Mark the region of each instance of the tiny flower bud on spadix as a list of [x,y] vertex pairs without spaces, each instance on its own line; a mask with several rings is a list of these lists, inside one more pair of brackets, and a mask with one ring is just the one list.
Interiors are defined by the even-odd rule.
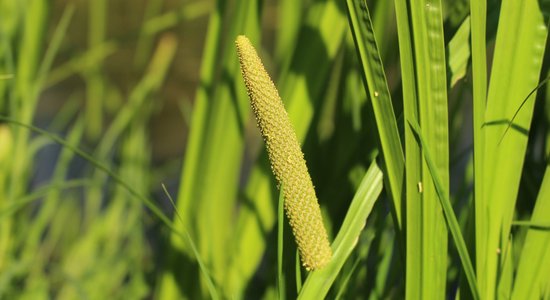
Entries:
[[309,173],[295,133],[282,101],[274,84],[265,69],[253,46],[245,36],[238,36],[236,42],[237,49],[241,70],[258,126],[264,139],[273,171],[278,183],[283,186],[284,203],[285,211],[290,223],[299,250],[303,265],[309,270],[320,269],[330,261],[332,254],[327,234],[322,221],[321,212]]

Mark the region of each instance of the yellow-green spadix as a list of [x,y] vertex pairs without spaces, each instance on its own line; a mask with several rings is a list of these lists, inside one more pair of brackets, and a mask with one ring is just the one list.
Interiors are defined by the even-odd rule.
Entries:
[[298,246],[303,265],[309,270],[320,269],[328,263],[333,255],[322,220],[321,212],[310,176],[296,135],[278,92],[250,41],[244,36],[239,36],[236,40],[237,51],[241,67],[241,70],[258,126],[264,139],[273,171],[278,183],[283,186],[284,202],[285,211],[289,221]]

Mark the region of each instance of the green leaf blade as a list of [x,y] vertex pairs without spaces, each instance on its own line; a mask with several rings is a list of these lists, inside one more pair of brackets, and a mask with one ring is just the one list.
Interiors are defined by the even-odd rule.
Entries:
[[503,135],[512,117],[520,107],[523,100],[538,84],[548,32],[543,14],[537,0],[528,0],[521,3],[514,1],[503,1],[501,8],[492,69],[483,126],[483,177],[476,179],[476,187],[482,186],[483,194],[476,199],[479,203],[476,207],[476,218],[487,218],[476,230],[478,275],[482,297],[489,299],[495,298],[500,275],[499,271],[504,263],[505,257],[498,254],[499,250],[506,248],[517,197],[522,169],[527,146],[528,133],[530,128],[535,96],[535,92],[517,114],[512,129]]
[[[550,268],[550,232],[549,227],[542,228],[530,227],[521,254],[514,283],[512,295],[512,299],[544,299],[544,290],[549,288],[548,275],[548,271]],[[532,224],[542,223],[548,226],[550,211],[550,164],[546,169],[542,184],[538,195],[531,219]]]
[[355,247],[360,234],[372,209],[382,190],[382,173],[378,166],[373,162],[364,176],[360,185],[351,203],[343,223],[332,245],[333,253],[333,257],[327,266],[319,270],[310,273],[301,290],[298,299],[323,299],[326,295],[347,259]]
[[361,0],[348,0],[347,3],[349,20],[353,33],[355,43],[361,62],[365,84],[365,88],[371,99],[376,120],[377,127],[386,169],[387,179],[389,183],[389,188],[393,202],[393,207],[397,222],[397,228],[401,229],[402,223],[401,209],[402,197],[402,191],[404,167],[404,157],[398,130],[397,123],[391,100],[391,96],[388,87],[382,62],[376,41],[369,10],[365,1]]
[[[430,1],[411,1],[410,9],[412,21],[419,118],[422,133],[431,149],[422,148],[422,152],[429,150],[432,154],[447,198],[449,189],[449,164],[447,86],[445,51],[443,30],[441,1]],[[424,162],[422,169],[422,179],[418,186],[422,193],[422,200],[414,205],[421,216],[421,233],[415,233],[416,237],[421,239],[421,247],[416,255],[407,259],[420,259],[421,265],[420,282],[416,281],[410,284],[420,284],[420,299],[440,299],[445,297],[447,269],[447,229],[435,186],[433,182],[432,173]]]

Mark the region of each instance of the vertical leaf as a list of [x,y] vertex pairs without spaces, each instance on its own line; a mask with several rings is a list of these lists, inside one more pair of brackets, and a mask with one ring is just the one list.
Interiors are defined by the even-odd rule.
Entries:
[[[472,82],[473,88],[473,125],[474,147],[474,194],[475,216],[476,244],[476,263],[478,272],[480,271],[480,266],[485,260],[481,259],[486,252],[486,238],[488,227],[488,220],[484,214],[482,214],[487,206],[486,200],[483,196],[484,181],[483,168],[484,131],[483,126],[486,104],[487,82],[486,47],[486,23],[487,5],[486,1],[470,1],[471,29]],[[483,284],[482,274],[478,273],[478,279],[480,289],[483,289]]]
[[[549,288],[548,273],[550,269],[550,230],[541,230],[531,226],[528,232],[521,254],[518,266],[513,289],[512,299],[545,299],[544,291]],[[547,165],[545,173],[533,212],[531,219],[532,223],[543,222],[548,222],[548,216],[550,216],[550,165]]]
[[[413,35],[419,119],[422,133],[428,144],[438,171],[444,191],[449,192],[449,165],[447,101],[447,86],[446,67],[441,2],[437,0],[411,0],[410,5]],[[414,233],[416,238],[420,238],[421,244],[416,255],[407,257],[407,260],[416,259],[421,261],[420,279],[410,284],[419,284],[420,295],[407,294],[407,297],[423,299],[440,299],[445,297],[445,293],[447,262],[447,229],[430,170],[423,161],[422,168],[422,178],[417,187],[421,192],[422,198],[420,202],[412,203],[408,208],[416,210],[421,217],[421,228],[419,233]],[[409,242],[415,237],[407,237]]]
[[505,247],[507,242],[515,206],[525,154],[536,92],[529,99],[517,115],[509,131],[504,135],[505,130],[524,98],[537,86],[543,61],[548,30],[538,0],[515,1],[507,0],[502,2],[489,87],[483,127],[484,134],[483,173],[482,179],[476,178],[476,186],[481,185],[483,194],[475,201],[480,201],[476,206],[477,219],[486,218],[488,227],[484,228],[482,223],[478,229],[477,240],[478,275],[483,299],[494,299],[500,270],[505,258],[499,255]]
[[379,133],[379,138],[382,150],[389,188],[390,194],[393,201],[393,207],[396,221],[397,221],[396,227],[400,230],[402,222],[401,209],[403,176],[404,168],[404,159],[397,124],[385,75],[384,70],[377,45],[368,8],[364,0],[348,0],[347,3],[349,14],[349,21],[352,29],[356,47],[360,58],[363,70],[364,86],[371,99]]
[[[103,125],[103,104],[106,93],[105,88],[106,85],[103,77],[101,68],[102,62],[96,64],[92,64],[86,75],[86,89],[87,97],[86,106],[87,134],[94,139],[98,138],[101,132]],[[108,1],[104,0],[93,0],[88,2],[89,6],[88,8],[89,14],[88,18],[89,22],[88,39],[88,47],[92,48],[104,42],[106,34],[107,18]]]
[[325,298],[332,284],[349,256],[355,247],[360,234],[366,224],[367,219],[372,209],[382,190],[382,172],[375,163],[372,163],[363,178],[359,187],[356,192],[340,229],[332,245],[333,257],[327,266],[320,270],[314,271],[310,273],[301,290],[298,299],[321,299]]
[[[406,159],[405,163],[406,181],[405,225],[406,245],[405,257],[406,271],[406,287],[405,294],[408,299],[420,298],[421,294],[421,277],[417,275],[422,273],[421,260],[416,257],[421,246],[421,220],[422,216],[419,208],[422,198],[418,183],[422,181],[422,163],[420,147],[416,141],[413,132],[409,126],[405,126],[405,153]],[[403,97],[403,103],[405,120],[413,120],[419,123],[419,117],[416,87],[415,69],[413,53],[412,33],[410,26],[410,18],[406,0],[395,0],[396,15],[400,55]]]
[[464,271],[474,299],[480,299],[478,288],[476,283],[474,270],[461,231],[459,224],[449,199],[448,191],[446,191],[438,172],[437,167],[430,152],[430,148],[429,146],[423,137],[421,130],[417,122],[409,122],[410,127],[413,129],[415,135],[418,139],[418,141],[422,148],[423,156],[427,166],[428,170],[431,174],[432,179],[437,196],[443,210],[447,224],[456,246]]

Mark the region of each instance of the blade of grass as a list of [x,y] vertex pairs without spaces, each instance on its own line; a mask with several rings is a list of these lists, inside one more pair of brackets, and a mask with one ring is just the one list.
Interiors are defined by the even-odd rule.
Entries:
[[348,287],[351,278],[353,274],[359,265],[361,261],[361,257],[357,257],[354,262],[349,272],[346,274],[340,287],[337,294],[336,293],[335,299],[340,300],[338,299],[343,299],[343,297],[345,293],[349,286]]
[[115,53],[119,46],[115,41],[108,41],[90,48],[86,51],[78,55],[74,55],[72,58],[51,70],[44,82],[44,88],[50,87],[76,74],[84,74],[96,64],[102,61],[107,57]]
[[202,16],[212,11],[212,2],[208,1],[200,1],[196,2],[184,2],[178,10],[174,10],[154,17],[146,21],[143,25],[142,30],[142,34],[146,36],[151,36],[175,26],[181,21],[194,19]]
[[27,2],[25,11],[23,12],[25,16],[23,32],[19,47],[17,69],[15,73],[17,78],[16,85],[16,91],[23,106],[27,110],[32,106],[24,102],[26,98],[32,91],[32,84],[35,78],[39,65],[40,58],[44,47],[42,45],[44,41],[46,23],[49,9],[48,2],[44,0],[34,0]]
[[547,165],[545,173],[530,221],[516,221],[512,223],[516,225],[530,226],[519,260],[511,299],[544,299],[544,286],[548,287],[548,270],[550,270],[550,224],[548,221],[550,214],[550,165]]
[[292,59],[292,55],[295,50],[296,44],[298,43],[297,38],[299,34],[302,16],[305,4],[301,1],[287,0],[279,1],[278,14],[280,28],[277,30],[275,54],[275,59],[282,70],[287,69]]
[[139,36],[136,43],[135,53],[133,61],[134,66],[136,69],[140,69],[144,67],[151,53],[154,42],[154,36],[145,34],[145,26],[148,20],[152,19],[160,14],[164,1],[160,1],[150,1],[145,4],[142,23],[141,26]]
[[[15,65],[15,60],[11,42],[7,34],[2,34],[0,37],[0,56],[2,60],[2,64],[0,66],[0,71],[3,75],[4,79],[0,80],[0,94],[5,96],[0,98],[0,113],[6,114],[10,105],[10,100],[13,100],[14,92],[11,88],[14,84],[16,68]],[[5,17],[1,19],[5,21]]]
[[[203,261],[196,245],[191,237],[187,231],[185,236],[191,248],[191,249],[195,256],[203,274],[206,279],[206,283],[211,297],[213,299],[220,299],[214,284],[205,265]],[[182,217],[179,213],[177,209],[176,204],[167,190],[164,184],[161,185],[165,194],[166,194],[174,208],[175,213],[180,220],[180,222]]]
[[508,132],[500,142],[500,140],[511,118],[527,95],[537,86],[544,56],[548,30],[544,16],[537,0],[527,0],[520,3],[513,1],[502,1],[489,88],[483,126],[484,135],[483,178],[476,178],[476,186],[481,185],[483,190],[482,198],[476,212],[477,217],[487,219],[486,223],[479,224],[477,238],[478,276],[482,297],[489,299],[495,298],[500,275],[499,271],[506,257],[498,254],[498,249],[504,249],[508,240],[521,176],[524,160],[534,104],[535,92],[517,114],[512,131]]
[[[39,64],[38,61],[43,47],[41,46],[44,33],[44,23],[46,22],[48,11],[46,3],[41,0],[36,0],[28,4],[29,6],[25,16],[25,32],[20,46],[22,50],[19,54],[19,58],[16,73],[15,92],[17,101],[10,101],[10,113],[15,116],[21,121],[25,123],[31,123],[35,111],[39,93],[41,89],[46,72],[49,70],[64,38],[74,10],[72,4],[66,7],[61,18],[55,30],[51,41],[46,50],[43,60]],[[27,181],[23,179],[27,176],[27,145],[29,138],[29,132],[18,127],[15,132],[15,148],[19,150],[14,152],[11,174],[15,177],[21,179],[13,181],[10,190],[10,194],[13,198],[19,196],[24,188],[22,184]],[[28,50],[29,47],[34,49]]]
[[[395,233],[392,226],[387,226],[384,230],[379,238],[381,239],[377,250],[379,259],[377,267],[376,277],[374,285],[375,293],[377,295],[387,295],[398,289],[394,285],[396,274],[394,274],[400,270],[392,266],[398,261],[399,257],[395,257],[397,253],[395,249],[398,244],[394,242]],[[384,224],[388,224],[388,220],[384,220]]]
[[534,93],[536,92],[541,88],[549,81],[550,81],[550,77],[547,77],[538,84],[524,99],[521,103],[508,123],[508,125],[504,131],[501,138],[500,137],[499,144],[500,144],[506,134],[510,129],[514,123],[514,121],[518,114],[533,94]]
[[472,70],[473,100],[473,110],[474,162],[474,198],[475,212],[476,252],[475,259],[480,289],[484,289],[485,274],[480,273],[481,267],[485,259],[482,259],[487,251],[487,243],[486,239],[489,227],[486,213],[488,206],[488,199],[483,197],[485,185],[484,181],[483,166],[484,145],[485,141],[483,126],[485,115],[487,91],[487,70],[486,43],[487,1],[470,1],[470,15]]
[[45,53],[37,72],[33,90],[33,97],[37,97],[37,96],[44,87],[45,82],[49,71],[50,71],[57,53],[58,53],[62,43],[66,35],[74,13],[74,5],[70,4],[64,10],[60,20],[57,26],[51,39],[48,47]]
[[[421,240],[420,236],[422,215],[419,206],[422,200],[422,195],[418,189],[418,183],[422,181],[422,160],[420,147],[415,140],[414,133],[409,126],[405,125],[404,129],[405,139],[405,151],[406,159],[405,164],[406,188],[406,203],[402,205],[406,212],[406,220],[404,233],[406,237],[406,246],[404,251],[405,255],[405,295],[407,299],[414,299],[420,297],[420,290],[421,283],[419,282],[421,278],[418,274],[422,273],[421,260],[415,258],[419,249],[421,249]],[[415,69],[413,53],[412,36],[410,25],[410,19],[407,1],[403,0],[395,0],[395,7],[399,45],[403,98],[404,120],[414,120],[419,123],[419,112],[416,87]]]
[[6,91],[10,90],[10,86],[13,84],[14,80],[6,81],[6,79],[13,78],[15,77],[15,66],[12,45],[11,43],[16,33],[21,28],[20,24],[23,14],[21,13],[22,9],[18,2],[12,1],[4,1],[1,3],[0,16],[0,26],[1,30],[0,39],[0,62],[1,60],[0,69],[0,82],[0,95],[6,95],[6,97],[0,97],[0,114],[7,114],[8,99]]
[[298,39],[298,43],[288,70],[282,70],[280,79],[278,80],[283,100],[299,140],[304,140],[314,114],[315,109],[319,104],[326,87],[326,81],[332,69],[332,65],[344,40],[346,25],[346,17],[341,2],[325,1],[327,2],[318,2],[311,8],[301,29]]
[[[85,74],[86,84],[86,123],[87,136],[95,140],[98,138],[102,130],[103,122],[103,110],[106,86],[102,73],[102,69],[103,61],[98,61],[98,63],[90,67]],[[88,45],[89,48],[94,47],[95,45],[103,43],[106,35],[107,17],[107,7],[109,2],[106,0],[95,0],[88,2]]]
[[518,220],[512,222],[512,226],[523,226],[530,227],[534,229],[543,230],[550,230],[550,222],[545,220],[539,222],[529,221],[524,221]]
[[499,299],[511,299],[511,295],[513,279],[514,270],[516,263],[514,263],[513,254],[513,246],[512,248],[513,241],[513,237],[511,234],[509,238],[506,242],[506,247],[501,249],[502,264],[499,268],[500,275],[497,294]]
[[470,28],[471,24],[469,15],[462,23],[453,37],[449,42],[447,48],[449,56],[448,61],[450,76],[450,87],[453,87],[457,82],[459,80],[465,77],[471,55],[470,44]]
[[326,295],[334,282],[344,264],[356,245],[360,234],[365,226],[368,217],[382,190],[382,173],[374,161],[365,174],[357,191],[354,196],[341,227],[332,245],[333,255],[331,262],[321,270],[314,271],[309,274],[299,294],[298,299],[323,299]]
[[84,179],[76,179],[74,180],[70,180],[63,182],[59,182],[51,184],[41,187],[35,191],[21,198],[16,200],[8,207],[3,209],[0,213],[0,219],[7,217],[15,213],[27,205],[35,201],[39,200],[46,195],[53,191],[57,191],[86,186],[93,184],[93,181]]
[[[17,96],[8,100],[10,113],[23,122],[31,123],[36,107],[36,103],[45,73],[49,70],[70,22],[74,10],[72,5],[68,5],[54,31],[52,39],[40,64],[38,60],[42,52],[42,42],[44,31],[43,27],[47,17],[47,10],[46,3],[42,1],[31,1],[25,14],[25,23],[21,45],[21,49],[17,67],[13,95]],[[18,180],[11,180],[4,198],[0,202],[1,207],[11,199],[15,199],[23,195],[27,183],[29,159],[32,155],[31,148],[29,144],[29,132],[21,128],[13,128],[14,146],[15,151],[11,152],[12,158],[10,162],[11,166],[6,168],[12,177]],[[8,255],[10,251],[9,247],[13,245],[10,241],[12,223],[12,219],[5,219],[0,226],[3,232],[0,242],[2,252],[1,256]],[[6,50],[6,65],[11,68],[11,51]],[[4,260],[0,257],[0,270]],[[25,49],[25,47],[34,47],[37,49]]]
[[392,59],[397,59],[397,51],[393,48],[397,41],[396,30],[395,26],[396,22],[395,17],[395,3],[391,1],[378,1],[376,3],[371,17],[378,47],[381,58],[384,63],[391,63]]
[[357,51],[361,61],[365,90],[370,96],[374,111],[384,160],[386,178],[388,182],[391,197],[393,201],[393,212],[395,216],[397,230],[400,231],[402,226],[401,206],[402,200],[402,190],[404,166],[404,158],[396,120],[386,79],[383,66],[376,41],[368,8],[364,0],[347,0],[348,13],[350,26],[352,29]]
[[[414,51],[419,119],[423,136],[429,143],[431,152],[446,193],[449,193],[449,164],[447,86],[446,65],[441,0],[413,0],[410,4],[410,11]],[[447,230],[444,218],[431,175],[425,163],[422,163],[422,180],[418,183],[422,192],[422,201],[412,204],[421,216],[420,222],[421,230],[408,240],[419,238],[421,242],[421,247],[416,255],[407,257],[407,259],[419,259],[421,266],[420,279],[413,284],[419,284],[420,299],[437,299],[444,298],[446,294],[447,256]],[[422,148],[422,152],[427,150]]]
[[421,130],[416,122],[409,121],[410,126],[414,132],[422,149],[424,159],[427,165],[428,169],[432,176],[433,183],[437,193],[438,199],[445,215],[445,218],[461,260],[463,270],[468,281],[474,299],[481,299],[476,281],[474,269],[458,222],[449,199],[448,192],[444,189],[446,188],[442,183],[439,175],[439,171],[431,155],[430,149],[422,134]]

